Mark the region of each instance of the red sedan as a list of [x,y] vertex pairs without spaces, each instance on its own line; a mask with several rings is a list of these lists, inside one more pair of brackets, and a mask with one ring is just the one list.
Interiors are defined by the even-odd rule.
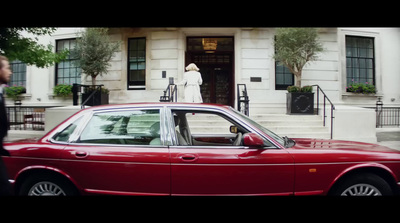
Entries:
[[56,127],[40,139],[30,139],[6,143],[5,147],[12,156],[3,158],[16,194],[37,196],[44,195],[65,195],[98,194],[121,195],[315,195],[370,196],[399,194],[400,184],[400,152],[379,145],[347,141],[282,138],[228,106],[205,104],[161,103],[142,103],[138,104],[110,105],[92,107],[80,111]]

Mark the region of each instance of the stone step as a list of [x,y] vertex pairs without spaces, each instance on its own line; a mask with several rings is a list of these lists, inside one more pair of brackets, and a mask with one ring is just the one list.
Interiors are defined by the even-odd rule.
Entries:
[[[330,132],[325,132],[327,131],[321,132],[296,132],[294,131],[290,132],[272,131],[279,136],[284,137],[282,136],[287,136],[290,138],[312,138],[325,139],[329,139],[330,137]],[[199,129],[194,129],[190,131],[193,134],[209,134],[210,132],[211,131],[206,131]],[[219,134],[229,134],[229,132],[222,132]]]
[[[322,115],[296,115],[276,114],[258,114],[254,115],[250,115],[249,117],[255,121],[260,120],[310,120],[322,120]],[[191,115],[189,114],[186,116],[188,120],[204,119],[208,119],[217,120],[221,118],[215,115],[207,115],[203,114],[199,115]]]
[[300,121],[319,120],[321,120],[322,122],[323,119],[321,115],[294,115],[276,114],[260,114],[258,115],[254,115],[250,116],[250,118],[256,121],[259,120],[259,121],[264,120],[276,120],[295,121],[293,120]]
[[305,132],[301,133],[297,132],[286,132],[288,133],[274,132],[281,137],[286,136],[290,138],[309,138],[326,139],[330,139],[330,134],[328,131],[327,133],[323,132]]
[[[305,123],[309,123],[312,125],[321,125],[323,124],[323,120],[321,116],[300,116],[292,117],[294,116],[274,115],[259,115],[257,116],[249,117],[253,120],[259,123],[286,123],[296,125],[301,125]],[[197,122],[218,123],[225,120],[223,120],[219,117],[215,116],[187,116],[189,123],[193,122],[193,123]]]
[[269,127],[268,129],[274,132],[294,132],[292,131],[299,132],[329,132],[329,130],[327,127],[319,126],[295,126],[297,127],[291,126],[276,126],[272,127]]
[[[297,115],[275,114],[259,114],[253,115],[250,118],[280,136],[287,136],[291,138],[315,138],[330,139],[330,129],[323,126],[323,120],[322,116],[312,115]],[[226,121],[214,116],[188,116],[192,134],[207,134],[211,132],[222,134],[229,134],[229,126]]]
[[[293,130],[297,131],[308,132],[317,132],[321,131],[322,132],[326,132],[330,130],[326,127],[320,126],[310,126],[304,125],[306,126],[271,126],[273,127],[264,126],[268,129],[272,131],[283,131],[292,132]],[[204,123],[200,125],[194,125],[190,126],[190,129],[203,129],[206,131],[211,131],[224,130],[229,131],[229,126],[231,125],[204,125]]]
[[[253,120],[260,124],[264,126],[305,126],[303,125],[312,126],[320,126],[324,125],[322,120]],[[189,120],[189,123],[197,124],[218,125],[226,122],[225,120],[207,119],[193,119]]]
[[269,128],[277,126],[290,126],[295,127],[300,126],[323,126],[323,122],[320,120],[301,121],[294,121],[276,120],[272,120],[268,121],[263,120],[259,121],[255,121],[265,127]]

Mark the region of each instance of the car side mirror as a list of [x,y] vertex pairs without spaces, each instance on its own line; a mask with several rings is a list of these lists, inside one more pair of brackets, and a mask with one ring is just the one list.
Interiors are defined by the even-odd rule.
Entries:
[[236,133],[234,134],[238,133],[238,130],[236,126],[235,125],[231,125],[230,128],[230,132],[232,133]]
[[245,133],[243,137],[243,142],[244,146],[255,147],[263,147],[264,145],[264,141],[260,136],[255,133]]

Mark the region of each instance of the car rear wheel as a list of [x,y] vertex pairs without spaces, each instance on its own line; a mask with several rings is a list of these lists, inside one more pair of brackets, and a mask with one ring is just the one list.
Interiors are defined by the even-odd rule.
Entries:
[[54,175],[33,175],[29,177],[22,183],[20,192],[19,193],[20,195],[29,196],[68,196],[77,195],[77,192],[73,185],[65,179],[61,177]]
[[333,194],[339,196],[384,196],[393,195],[391,188],[387,182],[383,179],[377,175],[368,173],[353,175],[346,178],[337,188]]

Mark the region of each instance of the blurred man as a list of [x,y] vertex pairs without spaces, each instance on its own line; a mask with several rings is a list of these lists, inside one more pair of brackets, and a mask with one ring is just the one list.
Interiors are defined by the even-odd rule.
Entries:
[[0,55],[0,196],[12,195],[12,191],[7,172],[5,165],[1,156],[10,156],[9,152],[3,148],[3,138],[7,135],[8,127],[9,123],[8,122],[3,94],[4,93],[3,89],[3,85],[7,84],[10,80],[12,72],[11,73],[9,62],[6,57]]

